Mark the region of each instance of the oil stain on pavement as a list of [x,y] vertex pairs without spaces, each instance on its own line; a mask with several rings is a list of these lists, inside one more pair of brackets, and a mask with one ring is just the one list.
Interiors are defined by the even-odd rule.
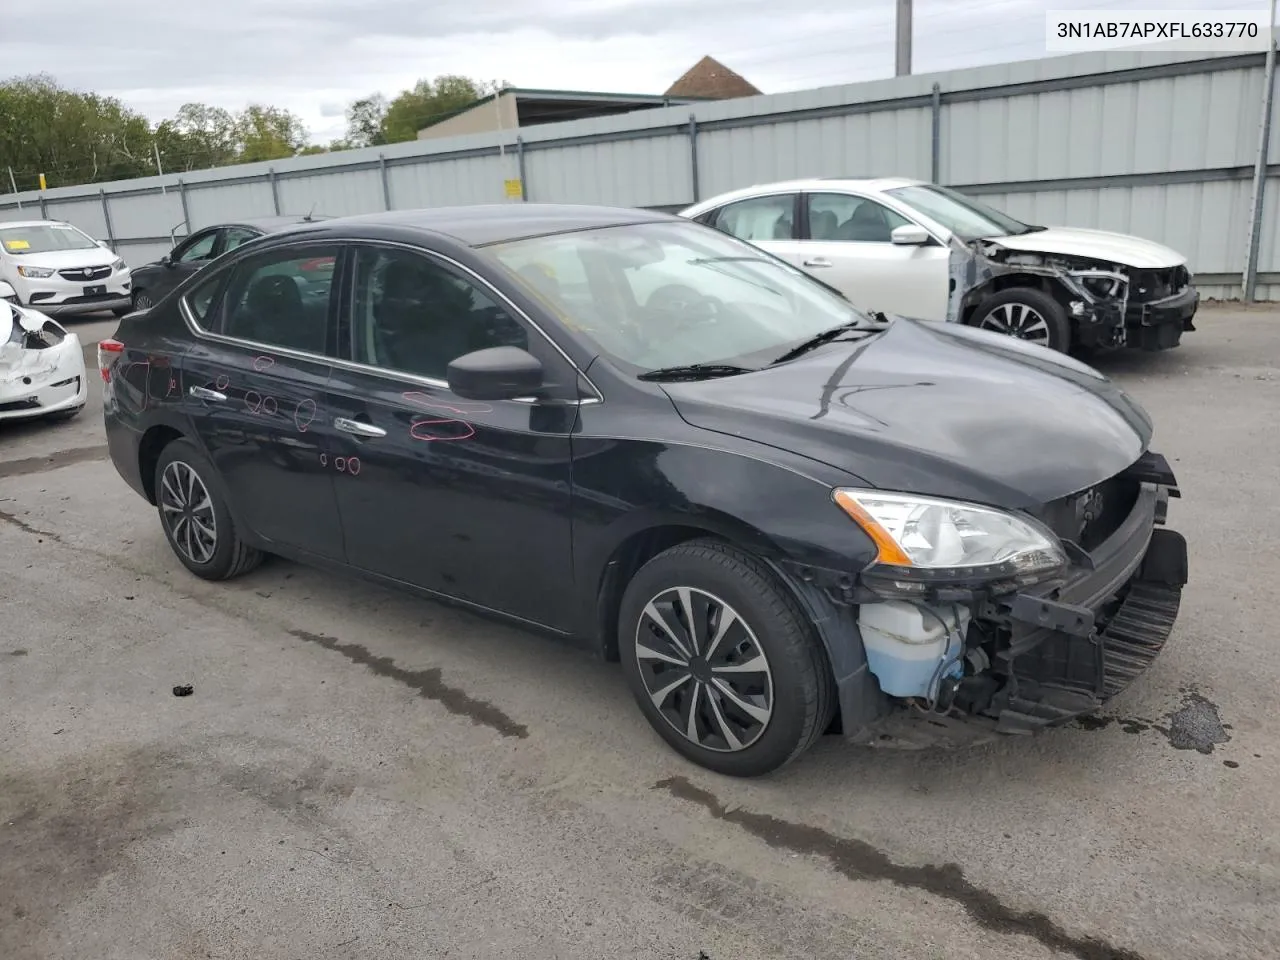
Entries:
[[680,799],[702,807],[715,819],[734,824],[772,847],[825,858],[838,873],[854,881],[888,881],[901,887],[919,890],[958,903],[979,926],[998,933],[1031,937],[1048,948],[1086,960],[1143,960],[1140,954],[1097,938],[1072,935],[1041,912],[1018,910],[1003,903],[995,894],[978,886],[966,878],[958,864],[912,866],[894,863],[887,854],[863,841],[838,836],[823,829],[725,805],[712,794],[677,775],[654,783],[654,789],[663,790]]
[[439,668],[411,671],[397,666],[391,658],[376,656],[359,644],[341,642],[335,638],[296,629],[288,631],[295,637],[340,654],[352,662],[366,667],[374,674],[396,680],[416,691],[420,697],[440,703],[453,714],[466,717],[476,724],[490,727],[504,736],[523,739],[528,737],[527,727],[515,721],[496,706],[470,696],[466,692],[445,683]]
[[1213,753],[1215,746],[1231,741],[1230,726],[1222,721],[1219,706],[1192,688],[1183,688],[1184,702],[1182,706],[1166,715],[1164,723],[1143,718],[1127,718],[1103,715],[1097,715],[1077,718],[1076,727],[1086,730],[1100,730],[1116,724],[1126,733],[1134,734],[1153,731],[1162,734],[1174,749],[1193,750],[1206,755]]

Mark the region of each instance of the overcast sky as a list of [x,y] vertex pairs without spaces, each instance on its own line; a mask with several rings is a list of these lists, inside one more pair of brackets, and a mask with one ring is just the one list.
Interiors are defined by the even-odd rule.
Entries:
[[[185,102],[200,101],[236,110],[255,100],[287,107],[303,118],[314,141],[324,142],[343,135],[345,103],[376,90],[392,95],[423,77],[452,73],[535,88],[660,93],[704,54],[713,55],[768,94],[892,76],[895,0],[217,0],[211,4],[166,0],[45,0],[23,13],[16,6],[0,28],[0,77],[47,71],[67,86],[116,96],[154,120],[164,119]],[[915,0],[913,73],[1045,56],[1045,13],[1049,10],[1269,10],[1269,0]]]

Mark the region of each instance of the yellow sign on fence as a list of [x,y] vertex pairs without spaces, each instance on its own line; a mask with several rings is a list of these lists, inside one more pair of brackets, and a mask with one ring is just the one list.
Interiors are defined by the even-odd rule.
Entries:
[[47,189],[46,184],[46,179],[44,174],[40,172],[39,177],[39,188],[42,192]]
[[519,179],[507,179],[504,181],[505,195],[508,199],[522,199],[523,195],[522,181]]

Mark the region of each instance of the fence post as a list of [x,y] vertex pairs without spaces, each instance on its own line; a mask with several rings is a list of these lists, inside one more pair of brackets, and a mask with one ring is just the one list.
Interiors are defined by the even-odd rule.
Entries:
[[39,196],[39,204],[41,212],[41,219],[46,220],[50,219],[49,216],[47,206],[47,202],[42,190]]
[[1276,43],[1274,34],[1275,0],[1272,0],[1271,11],[1273,28],[1266,57],[1264,72],[1264,88],[1258,150],[1255,162],[1251,217],[1247,259],[1242,279],[1244,302],[1253,302],[1256,298],[1256,290],[1269,146],[1271,131],[1271,116],[1274,92]]
[[516,140],[518,167],[518,175],[520,180],[521,202],[527,202],[527,192],[525,145],[522,136],[518,135]]
[[187,234],[191,234],[191,227],[186,186],[182,178],[178,178],[178,184],[180,196],[181,208],[183,213],[185,230]]
[[112,223],[108,198],[104,189],[99,189],[100,197],[108,241],[112,251],[118,253],[116,240]]
[[690,149],[690,153],[692,192],[692,202],[697,203],[700,199],[699,171],[697,141],[697,124],[696,115],[691,113],[689,117],[688,134]]
[[940,181],[941,145],[941,91],[940,84],[936,82],[932,86],[931,123],[931,182],[938,185]]
[[378,156],[379,169],[385,210],[389,211],[393,209],[391,195],[388,170],[385,155],[381,153]]
[[274,167],[268,169],[268,176],[271,189],[274,212],[278,217],[281,213],[281,209],[277,180]]

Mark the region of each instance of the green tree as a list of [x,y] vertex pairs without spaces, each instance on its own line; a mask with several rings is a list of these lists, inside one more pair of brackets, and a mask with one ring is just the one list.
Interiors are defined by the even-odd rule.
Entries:
[[285,158],[296,155],[306,146],[308,134],[300,119],[285,109],[252,103],[236,117],[235,126],[239,147],[238,162],[247,163]]
[[173,118],[158,123],[154,133],[155,144],[160,156],[163,172],[173,172],[210,168],[235,162],[240,150],[239,136],[234,115],[223,109],[198,103],[189,103],[182,106]]
[[399,94],[388,104],[381,126],[383,142],[390,143],[415,140],[418,132],[431,122],[439,119],[501,89],[506,83],[480,82],[459,75],[441,75],[433,81],[422,79],[413,87]]
[[44,173],[49,186],[108,181],[154,173],[149,121],[114,98],[65,89],[50,76],[41,74],[10,78],[0,83],[0,154],[6,167],[12,168],[20,190],[37,188],[39,174]]
[[385,96],[379,92],[369,96],[353,101],[346,110],[347,131],[346,142],[356,146],[371,146],[386,143],[383,128],[389,104]]

